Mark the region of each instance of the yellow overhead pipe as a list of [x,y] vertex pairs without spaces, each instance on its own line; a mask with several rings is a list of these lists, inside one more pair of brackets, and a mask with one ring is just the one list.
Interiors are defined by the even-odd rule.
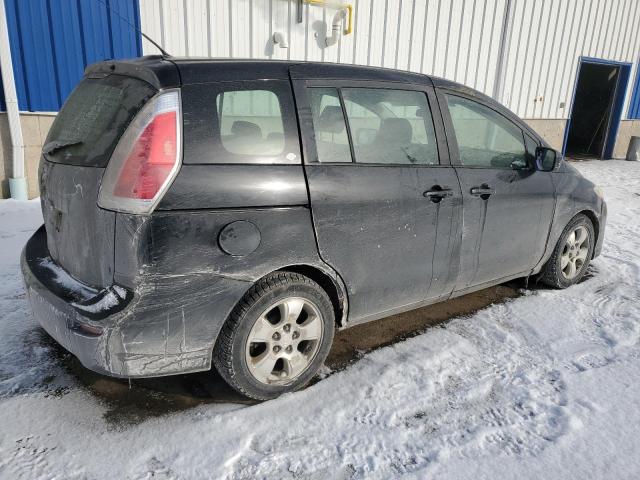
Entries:
[[344,10],[346,10],[348,15],[347,22],[347,28],[343,30],[344,35],[348,35],[352,33],[353,21],[353,6],[350,4],[344,4],[337,2],[322,0],[304,0],[307,4],[322,6]]

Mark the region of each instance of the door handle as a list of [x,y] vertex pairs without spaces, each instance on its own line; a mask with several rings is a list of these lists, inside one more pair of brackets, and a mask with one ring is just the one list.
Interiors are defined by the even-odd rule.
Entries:
[[470,190],[471,195],[478,196],[479,196],[483,199],[488,199],[491,195],[495,193],[495,190],[487,185],[488,184],[484,184],[480,186],[472,187]]
[[430,199],[433,203],[438,203],[444,198],[453,197],[453,190],[449,188],[444,188],[439,185],[434,185],[431,189],[424,192],[423,196]]

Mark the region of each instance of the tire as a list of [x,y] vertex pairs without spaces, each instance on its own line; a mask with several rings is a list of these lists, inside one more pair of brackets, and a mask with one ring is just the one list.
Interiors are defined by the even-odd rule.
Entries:
[[302,388],[314,377],[328,355],[334,336],[335,322],[333,305],[328,295],[316,282],[300,274],[289,272],[275,272],[258,281],[244,296],[235,308],[221,330],[213,351],[213,362],[218,372],[231,387],[245,396],[259,400],[266,400]]
[[[563,289],[580,282],[586,272],[592,256],[596,238],[593,225],[590,219],[583,214],[577,214],[568,224],[563,231],[550,258],[543,268],[540,280],[551,287]],[[580,236],[576,232],[586,232],[587,238],[576,247],[580,240]],[[570,238],[573,233],[574,242]],[[571,268],[572,261],[575,271]]]

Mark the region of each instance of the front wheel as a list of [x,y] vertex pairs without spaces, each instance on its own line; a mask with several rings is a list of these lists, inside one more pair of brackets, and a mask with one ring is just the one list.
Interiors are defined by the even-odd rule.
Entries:
[[550,258],[544,267],[542,273],[541,282],[556,288],[566,288],[580,281],[585,273],[592,257],[595,243],[595,236],[593,224],[589,218],[582,214],[577,214],[565,228]]
[[230,386],[248,397],[260,400],[274,398],[281,394],[301,388],[313,378],[327,357],[334,336],[334,316],[332,304],[327,294],[317,283],[305,276],[290,272],[277,272],[262,279],[249,290],[232,313],[220,333],[215,347],[213,360],[217,370]]

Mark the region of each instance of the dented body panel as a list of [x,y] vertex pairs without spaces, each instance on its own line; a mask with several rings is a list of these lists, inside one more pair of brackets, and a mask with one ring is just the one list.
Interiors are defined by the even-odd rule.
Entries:
[[[212,354],[220,330],[234,308],[255,282],[276,270],[290,270],[312,276],[330,295],[340,328],[425,305],[514,278],[537,273],[547,261],[564,227],[578,212],[587,212],[594,223],[597,237],[594,256],[601,250],[607,208],[592,185],[564,162],[553,172],[463,168],[441,92],[456,91],[496,109],[542,145],[546,143],[517,117],[482,94],[450,82],[421,75],[375,68],[278,62],[145,58],[132,61],[102,63],[87,68],[87,76],[129,75],[157,89],[181,88],[184,137],[181,166],[174,180],[151,214],[139,215],[105,210],[96,205],[104,168],[41,161],[40,177],[45,223],[28,242],[22,254],[21,265],[32,309],[45,330],[88,368],[117,377],[150,377],[210,369]],[[360,163],[319,163],[307,89],[312,86],[389,88],[418,91],[426,94],[433,118],[438,163],[430,165],[368,165]],[[279,100],[283,121],[281,136],[282,152],[268,156],[240,157],[221,148],[221,135],[212,128],[222,107],[216,100],[221,91],[268,88]],[[471,187],[486,182],[496,187],[496,195],[488,200],[469,195]],[[428,195],[435,187],[451,193],[439,200]],[[239,116],[242,129],[254,128]]]
[[579,213],[584,213],[590,218],[594,225],[596,240],[593,257],[600,255],[603,243],[607,218],[607,205],[603,198],[596,193],[595,186],[591,181],[585,178],[570,164],[562,162],[557,170],[552,173],[556,202],[552,218],[549,224],[549,232],[545,250],[543,256],[535,267],[532,273],[538,273],[552,254],[553,250],[565,227],[574,216]]
[[[102,317],[93,320],[87,316],[87,310],[73,305],[81,303],[94,304],[93,300],[104,294],[103,290],[91,289],[79,282],[74,282],[65,290],[46,266],[48,258],[44,229],[39,230],[25,247],[22,263],[23,272],[34,311],[46,330],[89,368],[112,375],[126,377],[144,377],[210,369],[211,352],[220,329],[234,306],[255,281],[272,271],[304,265],[317,268],[332,276],[338,286],[339,280],[329,267],[320,260],[315,244],[309,209],[305,207],[176,212],[158,212],[149,217],[118,214],[116,233],[116,260],[129,259],[116,262],[114,284],[129,291],[131,298],[121,310],[113,313],[117,306],[111,304]],[[260,246],[252,253],[242,257],[230,256],[219,247],[218,235],[223,227],[239,219],[255,224],[261,235]],[[81,324],[100,327],[104,332],[98,337],[90,337],[78,330]]]
[[113,244],[116,213],[96,208],[98,189],[104,168],[97,168],[58,164],[41,160],[39,174],[42,212],[44,218],[50,255],[55,262],[62,264],[71,275],[94,287],[105,287],[113,283],[114,262],[114,246]]

